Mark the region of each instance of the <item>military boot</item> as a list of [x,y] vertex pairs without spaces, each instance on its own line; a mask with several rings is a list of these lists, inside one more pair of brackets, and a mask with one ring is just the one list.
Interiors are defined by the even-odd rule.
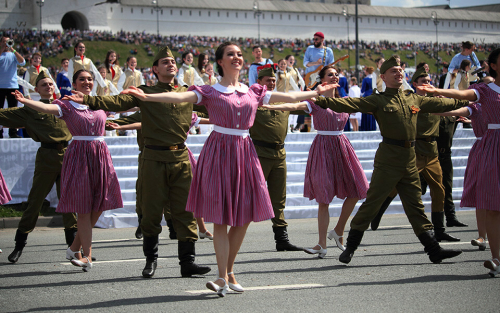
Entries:
[[299,247],[296,246],[290,243],[287,232],[287,228],[285,227],[273,227],[274,237],[276,244],[276,250],[279,251],[303,251],[303,248]]
[[177,235],[173,225],[173,223],[171,219],[170,219],[166,220],[166,221],[169,231],[169,237],[172,241],[173,240],[177,239]]
[[18,229],[16,232],[15,239],[16,244],[15,245],[14,251],[8,256],[8,260],[12,263],[16,263],[22,254],[22,252],[27,242],[28,233],[24,233],[22,232]]
[[442,260],[455,257],[461,254],[462,250],[446,249],[441,248],[434,235],[432,231],[426,231],[418,236],[418,238],[424,247],[424,251],[428,254],[429,258],[432,262],[437,264],[442,262]]
[[211,271],[210,267],[204,266],[200,266],[194,263],[195,259],[195,241],[178,241],[178,257],[180,261],[179,263],[181,267],[181,277],[190,277],[194,275],[203,275]]
[[143,251],[146,258],[146,264],[142,272],[143,278],[150,278],[154,276],[157,267],[158,249],[159,238],[158,235],[151,237],[143,237]]
[[431,215],[432,222],[434,226],[435,237],[438,242],[444,241],[448,241],[453,242],[460,241],[460,239],[449,234],[445,232],[444,221],[444,211],[442,212],[432,212]]
[[77,228],[70,228],[68,229],[64,229],[65,235],[65,240],[68,247],[71,246],[76,236],[77,232]]
[[359,245],[362,239],[364,232],[359,230],[351,229],[348,234],[347,243],[345,247],[345,251],[343,251],[339,257],[339,261],[343,263],[348,264],[351,260],[355,251]]

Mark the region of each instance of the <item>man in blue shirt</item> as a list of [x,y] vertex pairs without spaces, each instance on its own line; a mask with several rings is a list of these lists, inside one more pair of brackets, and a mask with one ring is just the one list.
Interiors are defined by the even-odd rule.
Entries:
[[308,47],[306,50],[303,62],[304,67],[306,67],[305,74],[315,71],[320,65],[325,66],[330,64],[334,62],[334,57],[333,52],[331,48],[324,47],[324,34],[321,32],[315,32],[313,39],[314,44]]
[[462,52],[455,55],[452,59],[448,68],[448,74],[444,86],[445,89],[449,88],[451,77],[450,73],[458,73],[459,69],[460,69],[460,65],[463,60],[467,60],[471,61],[472,65],[477,68],[481,67],[480,63],[477,57],[474,52],[476,46],[472,42],[468,41],[464,41],[466,42],[462,42]]
[[266,59],[262,57],[262,50],[260,46],[254,46],[252,51],[252,55],[253,55],[255,59],[253,63],[250,65],[248,74],[249,78],[249,86],[253,85],[253,84],[257,83],[258,75],[257,67],[265,65],[268,64],[273,64],[273,61],[270,59]]
[[[0,49],[1,53],[0,58],[0,108],[4,108],[5,99],[7,99],[8,107],[17,107],[17,101],[12,93],[19,88],[17,80],[17,65],[22,66],[26,63],[23,57],[12,47],[7,46],[7,42],[10,38],[7,36],[2,36],[0,44]],[[21,138],[17,134],[17,129],[10,128],[9,131],[9,137],[14,138]],[[0,138],[3,138],[3,134],[0,127]]]

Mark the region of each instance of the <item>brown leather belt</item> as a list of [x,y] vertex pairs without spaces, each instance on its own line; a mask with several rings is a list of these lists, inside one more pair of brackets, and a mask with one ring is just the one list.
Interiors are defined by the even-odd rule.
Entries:
[[421,138],[416,138],[416,140],[419,140],[429,142],[435,142],[437,139],[437,137],[425,137]]
[[49,143],[41,142],[41,147],[47,149],[52,149],[60,151],[67,147],[68,146],[68,142],[64,141],[63,142],[53,143]]
[[282,144],[271,143],[257,140],[253,140],[254,145],[259,146],[276,150],[280,150],[284,148],[285,144],[284,143]]
[[392,139],[385,137],[383,137],[383,142],[388,144],[395,145],[405,148],[410,148],[415,146],[415,141],[403,140],[398,140]]
[[167,150],[180,150],[185,148],[186,147],[185,143],[182,143],[177,145],[171,146],[163,146],[149,145],[145,145],[146,148],[153,150],[158,150],[162,151]]

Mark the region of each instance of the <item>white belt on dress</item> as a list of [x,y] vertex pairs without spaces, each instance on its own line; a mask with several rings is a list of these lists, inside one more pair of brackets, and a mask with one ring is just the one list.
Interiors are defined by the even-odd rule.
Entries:
[[480,140],[482,139],[482,137],[478,137],[475,139]]
[[249,130],[243,130],[239,129],[227,128],[215,125],[214,126],[214,131],[225,134],[239,136],[246,138],[248,135],[249,137]]
[[88,141],[104,141],[104,136],[73,136],[74,141],[75,140]]
[[500,124],[488,124],[488,129],[500,129]]
[[343,134],[343,130],[339,131],[331,131],[317,130],[317,134],[322,135],[335,136],[339,136]]

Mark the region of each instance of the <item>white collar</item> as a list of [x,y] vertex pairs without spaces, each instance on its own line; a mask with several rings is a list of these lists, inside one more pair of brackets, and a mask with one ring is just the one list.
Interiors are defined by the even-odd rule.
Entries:
[[188,65],[183,63],[182,66],[183,67],[187,69],[188,69],[192,66],[190,65]]
[[489,83],[487,86],[494,91],[500,94],[500,87],[494,83]]
[[79,110],[83,110],[81,111],[89,109],[89,107],[85,105],[76,103],[77,102],[69,101],[72,106],[76,109]]
[[230,94],[235,92],[236,91],[240,92],[241,93],[247,93],[249,89],[250,88],[246,85],[241,83],[239,83],[239,87],[234,88],[232,87],[227,87],[223,86],[219,83],[217,83],[211,86],[211,87],[218,91],[222,93]]

